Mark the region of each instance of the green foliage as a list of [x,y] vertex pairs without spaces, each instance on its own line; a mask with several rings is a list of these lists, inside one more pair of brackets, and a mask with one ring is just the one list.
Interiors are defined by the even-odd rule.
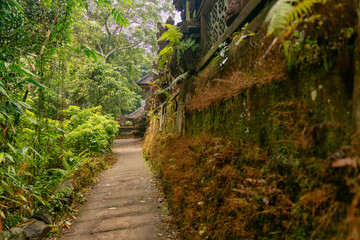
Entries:
[[[85,11],[79,12],[74,27],[74,44],[84,45],[88,46],[92,49],[96,49],[104,58],[105,62],[120,66],[122,62],[127,62],[126,66],[134,60],[136,61],[144,57],[154,59],[157,49],[155,37],[157,31],[156,24],[160,21],[162,21],[161,16],[168,14],[171,9],[171,5],[168,1],[162,0],[148,0],[144,1],[133,1],[130,5],[128,1],[115,1],[111,3],[111,9],[104,7],[97,7],[89,8]],[[134,54],[140,50],[142,55]],[[151,66],[151,60],[148,66],[147,71]],[[125,59],[120,55],[125,55],[127,59]]]
[[[101,111],[120,115],[122,111],[130,111],[135,108],[138,101],[135,91],[139,91],[127,78],[124,73],[110,65],[100,64],[98,68],[90,60],[85,60],[85,56],[98,60],[103,57],[91,46],[72,42],[72,27],[78,14],[90,6],[84,0],[48,0],[42,1],[0,0],[0,152],[0,226],[6,230],[25,220],[29,219],[40,206],[45,205],[52,207],[59,205],[66,199],[54,190],[65,179],[70,178],[76,169],[83,166],[88,157],[108,151],[118,129],[117,123],[108,116],[103,116]],[[75,78],[81,87],[89,83],[90,89],[96,98],[92,103],[97,107],[96,100],[106,105],[106,109],[97,108],[85,110],[73,107],[61,113],[71,101],[67,88]],[[114,11],[111,2],[99,0],[92,7],[98,6],[112,12],[116,22],[122,26],[126,25],[127,19],[121,9]],[[85,62],[89,65],[87,71],[78,63]],[[82,97],[90,93],[84,88]],[[78,77],[74,75],[81,72],[79,68],[84,72]],[[130,1],[123,1],[128,8]],[[63,119],[66,113],[69,119]],[[94,86],[91,81],[98,82]]]
[[[353,17],[356,13],[353,6],[354,2],[350,0],[342,3],[336,1],[322,0],[279,0],[273,6],[266,17],[266,21],[269,22],[268,31],[268,36],[274,35],[275,37],[272,43],[266,52],[264,58],[277,44],[281,43],[288,66],[288,70],[291,71],[297,67],[301,67],[310,64],[323,64],[325,69],[330,70],[333,57],[336,51],[342,52],[344,48],[348,48],[354,33],[354,22]],[[333,17],[338,15],[338,20]],[[349,69],[351,64],[348,62]],[[336,34],[331,33],[336,32]]]
[[[167,45],[159,52],[158,57],[158,70],[160,73],[160,79],[158,82],[164,91],[160,90],[158,91],[157,95],[160,99],[164,97],[159,96],[165,93],[163,92],[168,90],[184,78],[180,77],[170,81],[169,80],[173,78],[171,71],[174,70],[174,67],[170,67],[176,65],[177,67],[177,71],[183,71],[180,62],[186,51],[191,50],[192,52],[196,52],[200,49],[200,45],[195,43],[197,42],[193,39],[188,39],[181,41],[183,35],[178,27],[169,24],[165,24],[166,30],[158,40],[160,42],[166,42]],[[188,73],[183,73],[186,75]],[[160,101],[163,102],[163,99]]]
[[67,138],[67,145],[72,151],[76,153],[80,153],[84,151],[88,151],[91,153],[96,153],[107,152],[110,150],[110,146],[117,132],[119,127],[118,123],[106,116],[101,116],[101,107],[97,107],[89,109],[82,110],[78,107],[70,106],[69,109],[64,111],[64,114],[69,117],[69,121],[65,121],[65,127],[66,125],[69,132]]
[[175,50],[179,47],[181,39],[183,35],[179,30],[179,28],[169,24],[165,24],[168,29],[158,40],[159,41],[168,41],[168,45],[163,49],[160,51],[158,55],[159,59],[159,71],[165,64],[170,62],[172,57]]
[[314,6],[317,4],[324,4],[329,0],[278,0],[275,4],[271,9],[268,14],[265,21],[269,22],[268,31],[268,35],[274,34],[278,36],[282,39],[292,33],[298,24],[299,25],[303,20],[304,22],[305,17],[309,17],[313,12]]
[[125,16],[120,12],[119,13],[116,9],[112,9],[112,11],[111,12],[114,19],[116,23],[120,25],[127,26],[129,25],[129,23]]
[[[101,107],[81,110],[79,107],[72,106],[68,109],[64,110],[64,114],[67,118],[64,122],[36,117],[34,113],[27,110],[21,118],[19,129],[14,137],[14,144],[8,143],[0,152],[0,206],[2,206],[1,217],[5,219],[4,223],[6,227],[10,227],[19,222],[24,221],[30,217],[39,206],[52,204],[54,208],[57,204],[61,204],[55,200],[64,201],[61,195],[53,197],[54,191],[62,179],[71,177],[74,171],[78,168],[82,166],[87,157],[110,151],[111,144],[118,130],[118,123],[114,121],[108,116],[101,115]],[[36,128],[42,128],[41,134],[37,133]]]
[[103,111],[108,114],[112,114],[115,116],[121,116],[122,112],[130,112],[135,110],[140,104],[140,96],[128,88],[135,88],[139,91],[139,89],[137,85],[130,84],[128,80],[122,77],[118,71],[111,64],[98,63],[86,61],[84,65],[77,66],[78,70],[71,72],[69,77],[74,79],[68,83],[70,103],[75,104],[83,108],[89,108],[98,106],[102,106]]

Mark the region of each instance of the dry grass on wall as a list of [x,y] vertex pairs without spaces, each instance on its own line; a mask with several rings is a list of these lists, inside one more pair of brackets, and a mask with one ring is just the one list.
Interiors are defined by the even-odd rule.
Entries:
[[[292,201],[273,183],[266,182],[262,171],[255,167],[255,165],[261,165],[266,160],[266,156],[261,150],[253,152],[248,151],[257,147],[250,144],[239,150],[230,142],[204,134],[196,138],[182,137],[176,134],[146,136],[151,139],[151,146],[146,146],[146,157],[158,172],[170,205],[170,209],[184,239],[251,239],[256,238],[275,230],[285,229],[291,216]],[[236,166],[241,150],[247,157],[254,161],[254,166]]]
[[215,104],[219,104],[222,100],[231,98],[236,96],[243,91],[251,88],[255,86],[260,86],[260,85],[276,81],[281,81],[285,79],[286,73],[284,69],[278,65],[279,67],[276,68],[274,67],[271,72],[265,71],[259,71],[255,74],[250,74],[245,72],[239,71],[232,72],[230,76],[222,79],[218,78],[210,80],[208,80],[206,86],[200,91],[198,87],[196,92],[188,102],[186,108],[190,113],[204,109],[205,109]]
[[[264,54],[271,44],[270,39],[262,40],[265,34],[266,28],[262,27],[259,34],[254,37],[254,39],[244,40],[238,45],[234,44],[238,39],[235,37],[229,48],[229,59],[225,66],[220,67],[218,61],[215,60],[211,63],[195,77],[194,86],[194,93],[187,103],[186,109],[190,112],[194,112],[200,110],[205,109],[214,104],[219,104],[222,100],[230,98],[238,95],[244,91],[255,86],[259,86],[277,81],[282,81],[287,79],[287,65],[283,55],[281,53],[273,51],[264,58]],[[254,48],[250,47],[251,42],[262,42],[258,47]]]
[[[348,159],[343,157],[356,152],[343,154],[337,153],[330,159],[306,158],[298,159],[298,163],[291,164],[285,159],[269,159],[269,153],[265,152],[253,143],[249,142],[236,146],[230,141],[203,134],[193,137],[152,132],[147,135],[144,148],[146,158],[157,172],[170,207],[170,211],[183,239],[305,239],[349,239],[356,240],[351,236],[358,236],[359,204],[359,195],[358,173],[350,166],[345,169]],[[342,168],[335,168],[331,165],[333,161],[340,164]]]

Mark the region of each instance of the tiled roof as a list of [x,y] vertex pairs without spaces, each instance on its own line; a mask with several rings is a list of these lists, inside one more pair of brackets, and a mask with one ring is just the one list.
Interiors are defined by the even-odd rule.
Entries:
[[149,85],[149,84],[152,80],[153,79],[152,74],[149,74],[140,79],[135,82],[139,85]]
[[143,107],[141,107],[135,111],[134,112],[129,114],[129,115],[124,116],[125,119],[137,119],[141,117],[145,114],[145,108]]
[[142,101],[141,103],[141,107],[136,110],[128,115],[124,116],[125,119],[137,119],[143,117],[145,114],[145,101]]

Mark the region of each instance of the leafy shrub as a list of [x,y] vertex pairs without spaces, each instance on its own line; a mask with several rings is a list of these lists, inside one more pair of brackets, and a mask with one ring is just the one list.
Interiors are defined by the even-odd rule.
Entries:
[[75,152],[79,153],[84,151],[88,151],[92,153],[97,153],[108,152],[111,144],[119,127],[118,123],[110,118],[110,116],[103,116],[100,112],[102,107],[96,107],[88,109],[81,110],[80,108],[72,105],[69,109],[65,110],[64,114],[71,118],[65,123],[69,132],[67,136],[66,145],[70,148]]

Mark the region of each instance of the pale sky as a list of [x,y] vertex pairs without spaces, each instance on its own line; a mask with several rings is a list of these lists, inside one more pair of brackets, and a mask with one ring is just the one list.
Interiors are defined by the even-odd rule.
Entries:
[[175,16],[175,20],[174,18],[175,22],[175,25],[180,22],[182,21],[181,18],[181,12],[176,11]]

